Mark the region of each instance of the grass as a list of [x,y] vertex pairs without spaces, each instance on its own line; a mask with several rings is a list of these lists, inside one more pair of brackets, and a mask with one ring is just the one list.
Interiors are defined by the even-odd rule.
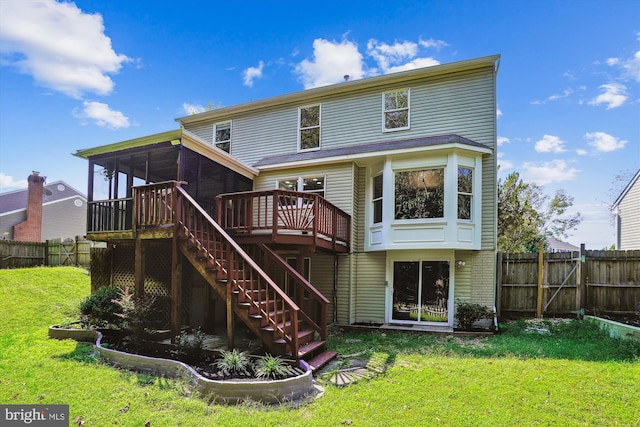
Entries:
[[91,346],[68,340],[60,341],[47,338],[47,326],[75,316],[78,303],[90,293],[89,277],[83,269],[65,267],[11,270],[0,270],[0,403],[30,404],[41,403],[62,403],[70,405],[70,421],[84,421],[84,425],[165,426],[404,426],[408,425],[483,426],[640,426],[640,348],[636,343],[610,339],[588,324],[579,322],[542,324],[550,331],[545,333],[526,331],[524,323],[509,324],[503,334],[482,338],[443,337],[393,332],[346,332],[333,337],[329,345],[347,358],[375,358],[384,353],[389,364],[383,375],[342,388],[326,385],[324,397],[295,408],[288,405],[266,407],[250,402],[237,406],[212,405],[190,394],[182,382],[114,369],[94,359]]

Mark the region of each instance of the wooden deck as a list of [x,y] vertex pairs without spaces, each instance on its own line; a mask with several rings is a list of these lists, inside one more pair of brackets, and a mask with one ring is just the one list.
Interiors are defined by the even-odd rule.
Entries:
[[[272,244],[305,247],[312,252],[318,249],[346,254],[350,248],[350,234],[351,220],[349,215],[320,196],[312,193],[273,190],[224,194],[216,198],[216,212],[211,215],[239,244]],[[136,239],[159,239],[172,238],[177,213],[171,203],[171,194],[181,183],[172,181],[136,187],[137,197],[89,202],[87,238],[98,241],[119,241]]]

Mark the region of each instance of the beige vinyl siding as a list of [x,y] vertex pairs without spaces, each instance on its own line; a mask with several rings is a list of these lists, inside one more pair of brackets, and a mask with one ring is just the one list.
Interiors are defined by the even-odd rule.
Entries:
[[[457,251],[455,255],[455,262],[452,267],[454,270],[454,281],[455,279],[454,293],[453,297],[455,301],[471,302],[471,293],[472,295],[471,287],[472,285],[471,280],[473,268],[473,263],[474,255],[472,251]],[[462,260],[466,263],[464,267],[457,267],[457,262]]]
[[353,204],[354,166],[350,163],[337,164],[313,167],[288,169],[269,172],[262,172],[254,181],[254,190],[258,191],[275,189],[276,182],[282,179],[289,178],[322,176],[326,176],[325,185],[325,198],[351,216],[353,212]]
[[[457,73],[451,76],[441,76],[403,82],[401,86],[411,90],[411,129],[393,132],[382,132],[382,91],[398,89],[397,85],[387,85],[343,95],[327,95],[321,98],[309,99],[305,103],[318,103],[322,105],[321,119],[322,123],[321,148],[326,149],[355,145],[446,134],[457,134],[491,147],[495,147],[495,90],[493,67],[479,69]],[[277,108],[265,109],[235,117],[222,117],[184,125],[186,129],[208,141],[212,141],[213,124],[222,120],[232,120],[232,154],[240,160],[251,165],[263,157],[278,154],[291,154],[297,152],[297,136],[298,104],[285,104]]]
[[310,263],[310,283],[330,301],[327,313],[327,318],[329,323],[333,322],[333,316],[334,308],[333,299],[334,277],[334,255],[325,253],[316,253],[311,256]]
[[384,311],[385,307],[386,281],[386,251],[377,252],[357,253],[352,256],[356,262],[356,279],[353,286],[354,290],[355,322],[371,322],[380,323],[384,322],[385,315]]
[[640,249],[640,180],[638,178],[619,204],[620,220],[620,250],[635,250]]

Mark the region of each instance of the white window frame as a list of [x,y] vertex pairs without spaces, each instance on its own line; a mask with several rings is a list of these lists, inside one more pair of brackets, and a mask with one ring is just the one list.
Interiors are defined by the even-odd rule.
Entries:
[[[298,151],[311,151],[320,150],[321,146],[321,135],[322,113],[322,104],[309,104],[311,105],[300,106],[298,109],[298,128],[297,137]],[[316,125],[304,127],[301,126],[302,112],[303,109],[313,108],[318,107],[318,124]],[[302,146],[302,140],[301,135],[304,130],[314,129],[318,129],[318,147],[304,148]]]
[[[382,132],[392,132],[410,129],[411,119],[410,121],[411,115],[410,113],[411,109],[411,103],[410,88],[403,88],[401,89],[386,91],[382,93]],[[386,128],[386,117],[387,113],[399,112],[405,110],[407,111],[407,122],[406,126],[393,128]],[[401,92],[406,92],[407,96],[407,107],[386,110],[386,98],[388,94],[396,94]]]
[[[457,192],[456,203],[456,217],[458,221],[464,221],[473,222],[474,218],[475,211],[474,206],[474,190],[475,172],[475,168],[463,165],[458,165],[457,172],[458,170],[458,180],[459,178],[459,173],[460,169],[467,169],[471,171],[471,192],[464,192],[460,191],[459,182],[456,183]],[[470,200],[469,204],[470,206],[469,218],[460,218],[459,213],[460,215],[459,197],[457,197],[461,195],[469,196]]]
[[[228,153],[232,152],[231,151],[232,127],[232,119],[227,121],[220,122],[213,124],[213,145],[217,148]],[[227,124],[229,127],[229,139],[225,140],[217,141],[217,134],[218,126],[222,126]],[[229,150],[225,150],[219,147],[219,144],[229,144]]]
[[[383,224],[384,220],[384,186],[385,188],[384,180],[384,176],[383,172],[379,172],[372,177],[372,203],[371,205],[372,209],[372,213],[371,220],[373,225]],[[375,192],[375,179],[381,179],[381,192],[379,197],[376,197]],[[380,221],[376,222],[376,203],[379,202],[381,211],[380,214]]]

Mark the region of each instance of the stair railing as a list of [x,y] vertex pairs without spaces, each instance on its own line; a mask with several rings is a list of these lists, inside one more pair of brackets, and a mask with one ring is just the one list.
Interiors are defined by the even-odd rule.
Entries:
[[[309,282],[299,272],[277,253],[264,244],[260,244],[253,247],[258,250],[250,251],[252,258],[259,261],[261,266],[268,266],[267,270],[270,277],[276,277],[284,283],[285,290],[288,294],[301,309],[300,314],[301,319],[315,331],[319,335],[321,339],[326,341],[327,337],[327,315],[329,300]],[[275,267],[278,271],[272,271]]]
[[240,294],[239,299],[246,301],[262,318],[267,320],[268,324],[274,331],[275,338],[283,338],[293,357],[298,358],[298,321],[301,310],[294,302],[224,230],[221,226],[210,217],[192,198],[185,190],[177,186],[177,223],[186,237],[192,240],[205,255],[218,269],[218,277],[226,277],[227,283],[227,298],[231,297],[232,291],[237,290]]
[[176,232],[188,238],[205,257],[208,263],[217,269],[217,277],[226,281],[226,297],[231,300],[233,292],[237,290],[239,294],[238,299],[249,304],[255,313],[259,313],[274,332],[274,338],[282,338],[293,357],[298,358],[298,322],[300,309],[295,303],[225,231],[181,186],[180,182],[170,181],[136,187],[134,191],[135,214],[134,218],[135,226],[139,229],[147,227],[160,227],[170,225],[176,227]]

